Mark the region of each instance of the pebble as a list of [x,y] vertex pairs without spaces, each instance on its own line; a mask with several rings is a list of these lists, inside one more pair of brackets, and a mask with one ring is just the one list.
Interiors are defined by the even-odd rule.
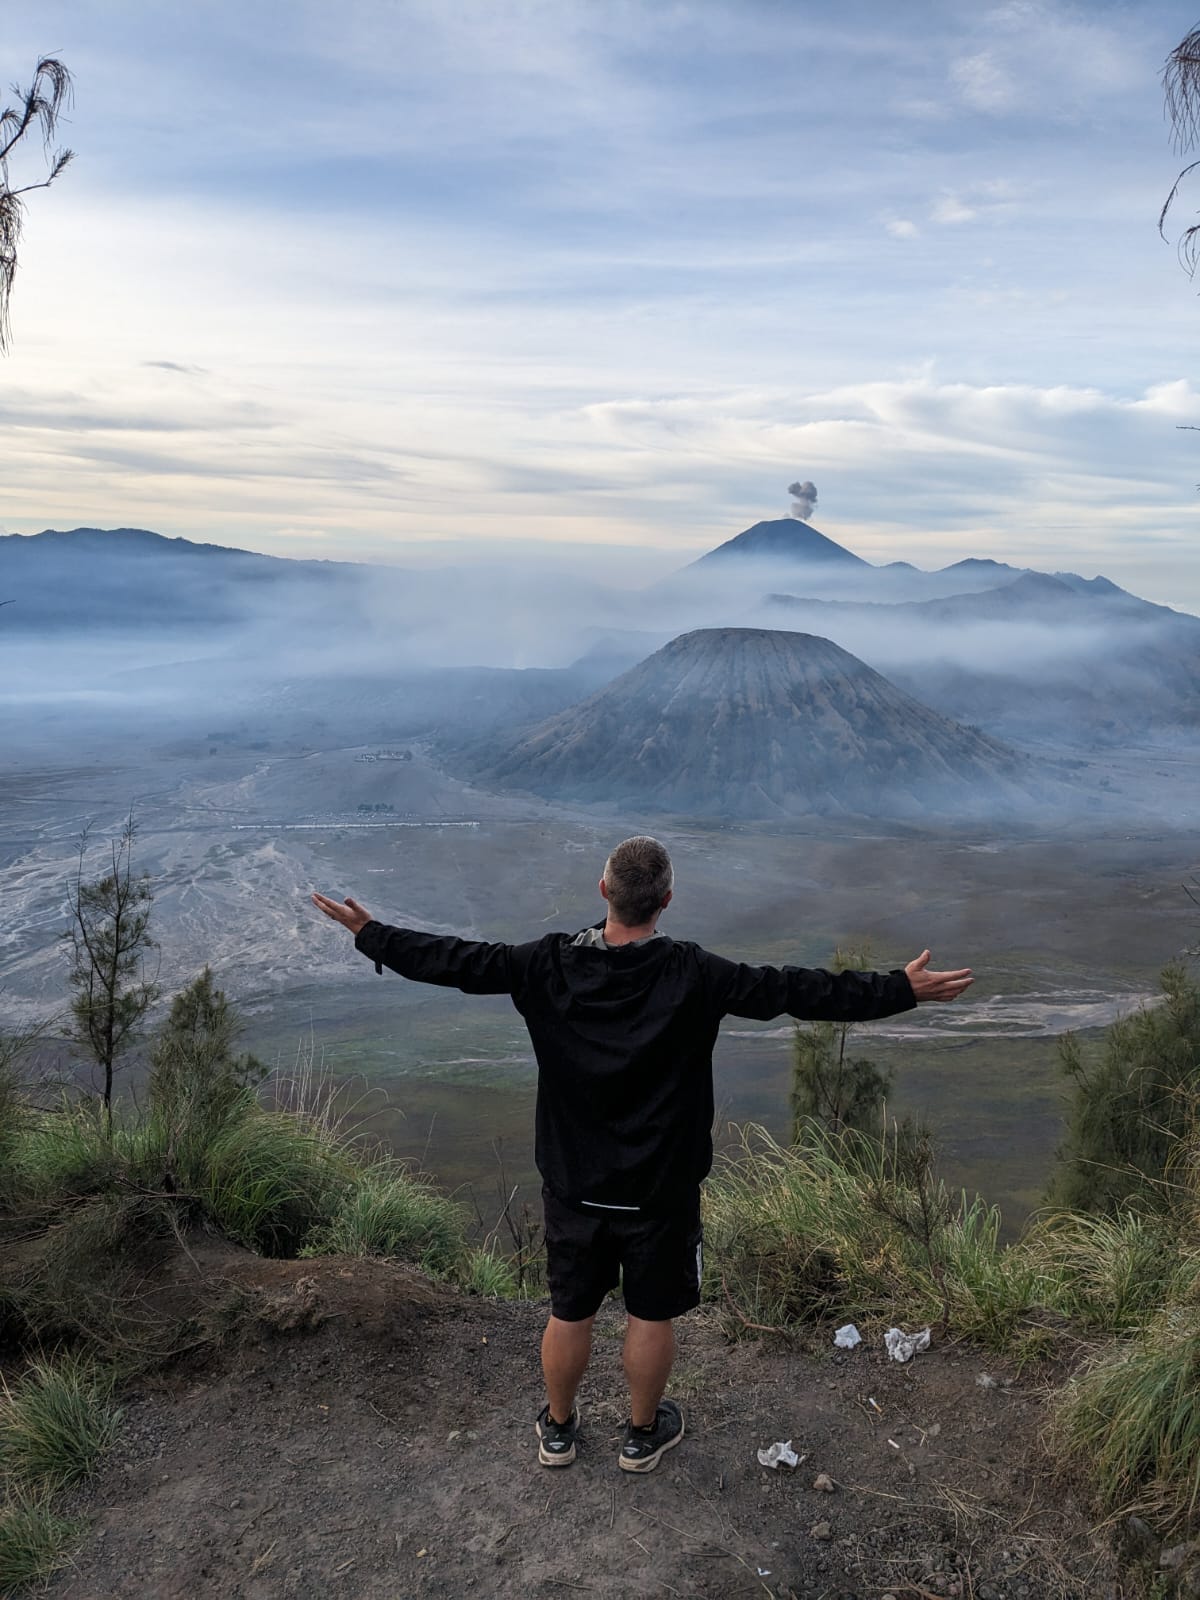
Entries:
[[821,1521],[814,1524],[810,1529],[810,1536],[814,1539],[820,1541],[828,1541],[832,1539],[832,1527],[828,1521]]
[[824,1473],[819,1473],[813,1481],[812,1488],[816,1491],[830,1494],[835,1492],[835,1485],[829,1476]]

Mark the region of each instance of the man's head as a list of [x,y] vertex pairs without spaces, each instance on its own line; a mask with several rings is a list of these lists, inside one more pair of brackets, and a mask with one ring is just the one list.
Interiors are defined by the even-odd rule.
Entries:
[[600,889],[610,908],[610,916],[625,927],[642,927],[654,922],[671,897],[673,889],[673,870],[669,855],[661,843],[650,836],[637,836],[626,840],[613,851],[606,862]]

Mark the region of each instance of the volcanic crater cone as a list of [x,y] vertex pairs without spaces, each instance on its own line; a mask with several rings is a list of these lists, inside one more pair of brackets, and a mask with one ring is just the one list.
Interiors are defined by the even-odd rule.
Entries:
[[824,638],[794,632],[733,628],[694,631],[680,636],[595,694],[539,725],[503,754],[486,760],[479,777],[561,799],[642,804],[685,813],[749,818],[808,813],[911,814],[919,810],[984,812],[1002,810],[1022,798],[1028,764],[1009,747],[940,715],[906,694],[853,655]]

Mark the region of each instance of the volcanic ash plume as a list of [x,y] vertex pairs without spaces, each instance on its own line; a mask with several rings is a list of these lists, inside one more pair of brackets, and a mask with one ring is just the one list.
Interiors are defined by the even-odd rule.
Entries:
[[797,482],[789,484],[788,491],[792,498],[791,516],[807,521],[811,517],[817,502],[817,488],[811,481]]

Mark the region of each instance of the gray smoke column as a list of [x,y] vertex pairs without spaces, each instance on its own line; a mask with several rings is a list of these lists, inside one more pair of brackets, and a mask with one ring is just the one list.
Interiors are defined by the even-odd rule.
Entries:
[[808,520],[814,511],[817,501],[817,488],[811,481],[797,482],[788,485],[788,492],[792,498],[791,515],[801,520]]

